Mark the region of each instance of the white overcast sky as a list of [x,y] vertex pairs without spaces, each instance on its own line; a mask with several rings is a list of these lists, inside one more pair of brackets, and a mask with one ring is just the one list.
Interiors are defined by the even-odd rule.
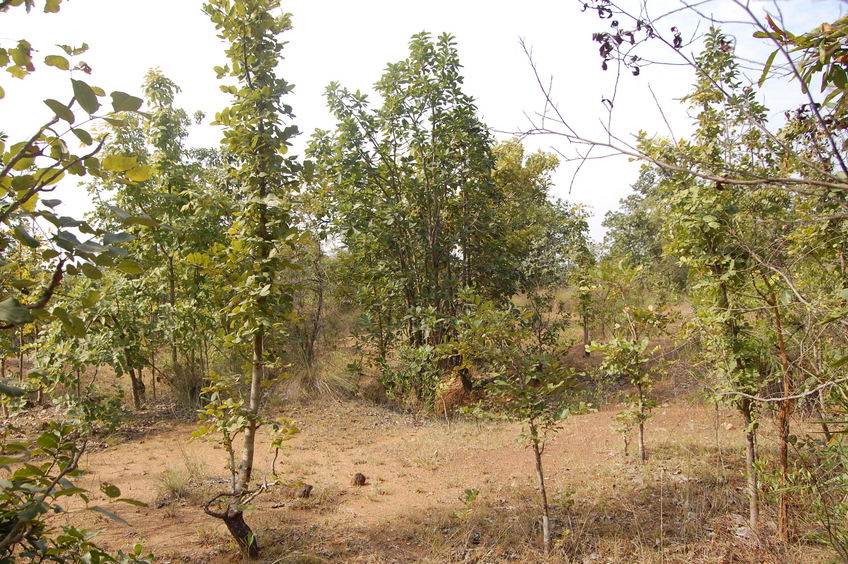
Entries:
[[[293,29],[283,37],[289,42],[279,73],[297,86],[288,101],[293,107],[302,133],[298,150],[316,127],[331,128],[334,123],[325,106],[323,92],[328,83],[335,80],[350,88],[368,91],[388,63],[405,57],[410,36],[421,31],[455,34],[464,68],[465,91],[475,97],[482,117],[489,126],[498,131],[516,131],[528,127],[527,116],[543,108],[543,99],[518,40],[526,40],[542,73],[553,78],[555,97],[570,121],[598,137],[605,112],[601,99],[611,94],[613,74],[602,72],[592,32],[606,28],[592,13],[583,13],[575,0],[405,0],[291,0],[282,4],[293,16]],[[213,27],[201,10],[201,0],[64,0],[60,14],[14,12],[0,15],[0,46],[26,37],[38,50],[37,63],[58,44],[90,44],[90,50],[82,58],[95,69],[88,81],[105,89],[139,94],[141,81],[148,68],[157,67],[183,88],[176,104],[192,113],[199,109],[207,114],[207,122],[228,100],[219,90],[212,66],[224,64],[223,44],[216,38]],[[622,136],[641,129],[665,134],[666,126],[646,87],[650,83],[677,134],[686,130],[685,109],[675,100],[686,93],[693,80],[686,70],[652,66],[637,79],[629,77],[620,84],[614,128]],[[603,213],[616,207],[636,177],[637,165],[621,158],[590,163],[579,173],[569,194],[574,164],[561,165],[553,195],[592,207],[592,235],[601,239]],[[0,101],[0,129],[17,141],[52,114],[41,101],[45,98],[70,99],[68,75],[40,64],[38,72],[24,80],[0,77],[7,99]],[[833,0],[788,0],[778,3],[791,29],[802,32],[842,14],[847,4]],[[205,124],[195,129],[190,142],[195,145],[216,145],[221,132]],[[570,150],[557,138],[535,138],[526,141],[529,148]],[[720,0],[708,7],[709,13],[737,17],[729,0]],[[84,208],[85,191],[67,186],[63,199]],[[751,2],[755,12],[776,11],[772,2]],[[740,43],[743,56],[757,56],[753,42]],[[691,19],[669,19],[667,26],[677,24],[686,32]],[[660,0],[655,11],[681,5],[671,0]],[[770,102],[779,108],[781,99]]]

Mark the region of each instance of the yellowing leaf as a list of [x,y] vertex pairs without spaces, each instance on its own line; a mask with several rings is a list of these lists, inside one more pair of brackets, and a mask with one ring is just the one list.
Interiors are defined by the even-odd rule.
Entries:
[[38,201],[38,194],[36,193],[29,198],[21,204],[21,208],[28,212],[33,212]]
[[109,171],[116,172],[125,172],[137,166],[137,160],[135,156],[110,155],[102,160],[101,167]]
[[69,70],[70,66],[68,61],[65,57],[58,55],[47,55],[44,60],[45,64],[58,68],[62,70]]
[[142,182],[151,178],[155,172],[155,169],[149,165],[140,165],[126,172],[127,179],[134,182]]

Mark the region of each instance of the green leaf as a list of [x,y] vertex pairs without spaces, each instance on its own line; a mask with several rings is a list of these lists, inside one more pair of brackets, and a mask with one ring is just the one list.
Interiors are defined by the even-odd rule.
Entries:
[[0,382],[0,394],[13,397],[20,397],[26,395],[26,390],[16,387]]
[[40,435],[36,441],[36,444],[41,447],[47,449],[54,449],[58,447],[59,441],[58,437],[52,433],[45,433]]
[[14,235],[16,239],[27,246],[31,248],[36,248],[40,246],[40,242],[35,238],[33,237],[25,230],[19,225],[14,226]]
[[134,261],[130,260],[122,260],[117,264],[117,268],[128,274],[135,275],[142,274],[144,271],[139,264]]
[[119,233],[108,233],[103,236],[103,242],[107,245],[120,244],[128,242],[135,240],[135,236],[129,233],[123,232]]
[[150,217],[146,215],[137,215],[135,216],[130,216],[124,220],[124,224],[128,226],[135,225],[140,225],[148,227],[155,227],[159,224],[155,220]]
[[115,112],[126,111],[137,111],[143,104],[143,99],[119,91],[111,92],[112,105]]
[[119,502],[126,503],[132,505],[140,507],[148,507],[148,504],[145,503],[141,501],[129,498],[119,498],[114,501]]
[[70,124],[74,124],[75,117],[72,111],[66,106],[57,100],[51,99],[47,99],[43,101],[57,116]]
[[3,321],[14,324],[19,324],[31,322],[32,318],[28,309],[24,308],[16,298],[8,298],[0,303],[0,321]]
[[90,279],[95,280],[102,279],[103,275],[99,268],[89,263],[82,263],[81,269],[84,275]]
[[91,136],[86,130],[77,128],[72,128],[72,131],[74,134],[80,141],[84,145],[90,145],[94,142]]
[[11,285],[17,289],[22,290],[33,287],[33,286],[38,285],[36,281],[28,279],[18,279],[11,281]]
[[121,493],[119,488],[113,484],[106,482],[100,484],[100,489],[104,494],[110,498],[116,498],[120,497]]
[[779,50],[774,50],[770,55],[766,61],[763,71],[758,82],[758,86],[762,87],[767,77],[774,60]]
[[47,55],[44,60],[45,64],[58,68],[62,70],[69,70],[70,66],[69,62],[65,57],[58,55]]
[[77,101],[80,105],[87,113],[92,114],[98,110],[100,106],[100,104],[94,91],[88,84],[82,81],[71,79],[74,95]]

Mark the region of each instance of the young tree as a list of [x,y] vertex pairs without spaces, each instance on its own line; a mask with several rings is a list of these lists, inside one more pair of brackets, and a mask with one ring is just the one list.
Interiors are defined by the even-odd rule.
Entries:
[[239,84],[221,87],[234,98],[232,104],[216,115],[216,123],[224,126],[224,148],[232,157],[236,166],[229,170],[243,208],[237,212],[230,234],[229,247],[220,254],[227,270],[237,273],[238,281],[228,307],[229,342],[235,346],[248,344],[252,355],[248,394],[240,423],[243,430],[243,444],[237,475],[228,494],[229,501],[223,510],[215,512],[207,502],[206,513],[223,520],[239,545],[248,556],[255,557],[259,552],[259,544],[243,516],[243,504],[251,498],[250,483],[254,468],[254,453],[257,430],[262,422],[260,412],[269,378],[267,371],[269,343],[282,330],[280,320],[289,309],[291,294],[282,284],[280,272],[286,269],[276,246],[291,242],[296,233],[291,224],[289,196],[298,180],[300,167],[293,157],[286,156],[292,137],[298,132],[295,125],[284,126],[283,120],[292,118],[292,110],[281,99],[293,87],[275,73],[284,46],[278,35],[290,28],[290,15],[281,12],[279,0],[212,0],[203,7],[215,25],[221,39],[227,42],[229,65],[215,68],[219,75],[234,77]]
[[464,361],[457,369],[474,366],[493,377],[492,385],[488,389],[495,403],[483,410],[494,416],[520,422],[524,425],[523,438],[532,451],[539,490],[543,545],[546,553],[550,552],[552,544],[549,503],[543,467],[543,456],[547,442],[559,429],[562,420],[568,416],[574,404],[567,391],[574,386],[574,371],[556,358],[565,321],[561,305],[551,300],[550,294],[541,293],[530,296],[526,307],[499,307],[491,301],[468,295],[467,307],[458,319],[456,340],[442,347],[442,354],[458,354]]
[[655,347],[649,351],[650,337],[662,332],[669,320],[668,313],[657,311],[653,306],[643,309],[625,306],[624,311],[627,322],[624,331],[626,335],[617,337],[605,343],[594,342],[586,349],[590,351],[601,351],[604,355],[600,367],[607,375],[624,376],[637,392],[626,397],[627,408],[617,416],[623,427],[626,455],[631,429],[636,426],[638,432],[638,450],[640,462],[645,462],[647,458],[644,429],[645,424],[650,417],[653,409],[658,404],[649,396],[655,379],[662,369],[661,361],[658,357],[659,347]]

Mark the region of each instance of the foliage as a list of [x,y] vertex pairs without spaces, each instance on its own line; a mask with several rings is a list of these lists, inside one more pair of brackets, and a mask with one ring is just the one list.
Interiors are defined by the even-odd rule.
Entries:
[[639,454],[642,461],[646,459],[644,440],[644,425],[650,418],[657,403],[650,395],[655,379],[662,372],[663,362],[659,357],[660,347],[656,346],[649,350],[650,337],[662,332],[670,321],[669,312],[659,312],[652,306],[646,309],[625,307],[624,312],[628,321],[627,336],[620,336],[603,343],[593,342],[586,350],[603,352],[603,357],[600,367],[609,377],[624,377],[636,392],[625,396],[625,409],[615,416],[621,424],[620,432],[625,436],[625,455],[632,430],[636,428],[639,432]]
[[496,403],[477,408],[492,416],[522,422],[523,428],[522,439],[534,454],[540,495],[544,548],[549,552],[551,545],[549,510],[542,461],[547,440],[559,430],[561,422],[575,409],[586,409],[583,405],[575,406],[568,393],[574,386],[574,371],[560,362],[556,355],[565,321],[562,316],[562,304],[555,304],[549,294],[539,293],[528,296],[527,305],[520,307],[514,306],[498,307],[494,302],[466,293],[466,307],[457,322],[457,335],[454,341],[439,347],[443,355],[457,355],[463,359],[457,370],[473,366],[489,375],[488,394]]
[[[215,69],[219,77],[228,76],[237,80],[239,85],[222,85],[222,90],[232,96],[232,104],[216,114],[215,124],[224,126],[223,148],[234,160],[229,175],[241,205],[228,232],[228,244],[216,257],[221,267],[237,275],[226,307],[227,327],[226,343],[235,348],[249,343],[252,355],[249,392],[243,409],[232,419],[228,410],[219,413],[229,418],[220,427],[234,435],[233,421],[243,432],[243,449],[237,477],[234,472],[226,511],[220,512],[210,509],[211,500],[205,506],[207,513],[223,520],[244,552],[253,558],[259,554],[259,546],[254,534],[243,520],[242,507],[256,492],[248,492],[252,475],[256,432],[263,421],[260,414],[264,392],[270,382],[266,370],[272,338],[284,331],[292,300],[291,292],[280,273],[290,266],[278,247],[294,245],[297,235],[291,216],[289,199],[298,181],[302,167],[294,158],[286,156],[292,138],[297,132],[296,125],[283,126],[281,121],[292,117],[291,107],[281,102],[292,86],[275,74],[284,44],[279,39],[279,35],[290,28],[289,14],[274,15],[280,9],[279,0],[213,0],[203,5],[222,39],[227,41],[229,64]],[[214,410],[208,414],[212,418],[220,412]],[[235,471],[231,455],[230,468]]]
[[[80,498],[90,509],[117,520],[121,518],[98,506],[89,504],[90,493],[74,485],[70,480],[80,474],[78,464],[86,444],[79,444],[75,426],[53,423],[31,444],[13,442],[4,434],[2,447],[2,467],[7,475],[0,482],[0,562],[11,563],[21,558],[42,562],[92,562],[143,563],[152,562],[152,556],[143,556],[141,545],[136,545],[132,553],[112,555],[90,541],[95,534],[65,525],[57,530],[49,522],[51,515],[65,512],[60,504],[66,498]],[[113,485],[103,483],[100,489],[110,500],[140,505],[138,501],[122,498],[119,489]]]
[[[334,132],[317,132],[309,151],[318,163],[316,184],[332,197],[330,210],[333,226],[349,254],[345,276],[356,290],[354,297],[363,310],[363,324],[385,366],[391,349],[402,344],[411,348],[436,347],[452,338],[455,319],[461,307],[460,293],[466,288],[501,303],[536,276],[527,266],[542,267],[542,254],[550,263],[563,260],[563,243],[579,220],[565,221],[571,212],[565,207],[547,201],[550,176],[558,161],[551,155],[542,153],[526,156],[520,143],[514,140],[495,146],[485,125],[480,121],[472,98],[463,92],[458,55],[454,37],[444,34],[435,39],[425,32],[411,38],[408,58],[390,65],[375,87],[383,106],[373,109],[365,95],[331,84],[327,91],[329,106],[339,122]],[[420,402],[433,396],[432,386],[412,385]],[[459,359],[444,359],[442,373]],[[410,373],[416,367],[401,367],[399,372]],[[427,356],[423,348],[413,355]]]

